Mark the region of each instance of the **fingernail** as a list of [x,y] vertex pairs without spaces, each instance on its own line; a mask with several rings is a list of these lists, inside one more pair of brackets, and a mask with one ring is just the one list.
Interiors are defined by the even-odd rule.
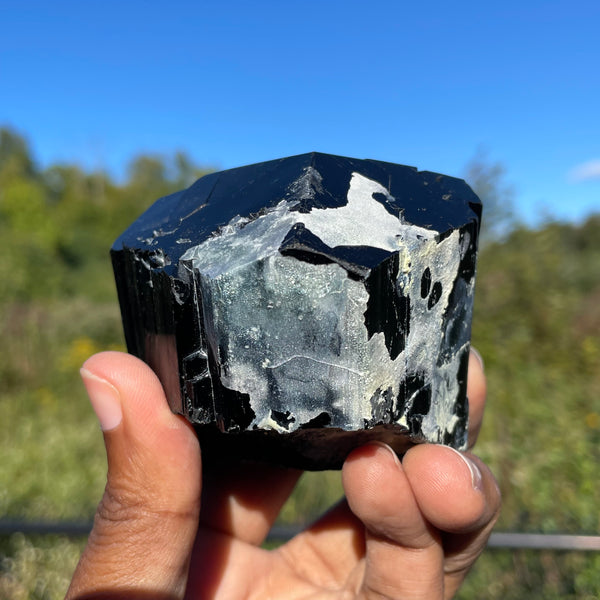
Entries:
[[371,441],[370,445],[384,449],[388,453],[393,457],[394,461],[399,468],[401,465],[399,458],[395,451],[388,445],[382,442],[378,441]]
[[483,487],[482,480],[482,475],[480,470],[478,466],[471,460],[466,456],[453,448],[449,448],[452,450],[462,459],[469,469],[471,476],[472,485],[474,490],[478,491],[482,491]]
[[473,355],[478,361],[483,371],[485,370],[485,364],[483,359],[481,355],[477,349],[472,346],[471,345],[470,350]]
[[100,424],[102,431],[109,431],[117,427],[122,422],[122,410],[119,392],[112,384],[84,368],[79,370],[92,406]]

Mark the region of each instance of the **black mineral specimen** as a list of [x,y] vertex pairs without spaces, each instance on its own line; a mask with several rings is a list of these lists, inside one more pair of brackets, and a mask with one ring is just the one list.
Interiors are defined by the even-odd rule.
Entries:
[[151,365],[163,383],[172,410],[195,423],[205,455],[211,460],[224,456],[263,460],[309,469],[339,468],[349,451],[368,440],[384,440],[401,453],[415,442],[428,441],[464,448],[467,428],[466,367],[468,359],[476,257],[481,203],[464,181],[389,163],[312,153],[209,174],[188,189],[160,199],[118,238],[111,251],[128,349]]

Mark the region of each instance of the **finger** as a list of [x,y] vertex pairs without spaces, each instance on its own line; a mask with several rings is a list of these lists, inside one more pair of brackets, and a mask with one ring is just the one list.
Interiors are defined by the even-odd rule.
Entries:
[[474,562],[484,548],[500,510],[500,495],[498,487],[489,469],[475,456],[461,453],[446,447],[425,444],[409,449],[403,460],[403,466],[420,510],[426,520],[444,533],[443,540],[445,554],[445,583],[446,597],[452,597]]
[[130,355],[112,352],[95,355],[84,364],[82,376],[104,433],[108,464],[107,486],[95,517],[94,526],[72,582],[67,598],[81,597],[91,593],[118,594],[144,593],[167,598],[182,598],[185,590],[189,557],[197,526],[200,498],[201,467],[198,443],[192,429],[180,418],[171,413],[159,381],[147,365]]
[[482,423],[486,398],[486,381],[483,369],[483,361],[479,353],[472,347],[469,359],[468,377],[467,386],[467,394],[469,401],[469,448],[473,447],[480,431]]
[[364,598],[442,599],[443,595],[443,550],[437,533],[422,515],[403,467],[391,449],[383,444],[370,444],[353,452],[346,461],[343,468],[343,482],[350,508],[366,527],[365,558],[365,572],[360,592]]
[[302,472],[298,470],[249,462],[237,462],[205,465],[204,473],[202,507],[200,519],[201,526],[217,530],[247,543],[258,545],[263,542]]

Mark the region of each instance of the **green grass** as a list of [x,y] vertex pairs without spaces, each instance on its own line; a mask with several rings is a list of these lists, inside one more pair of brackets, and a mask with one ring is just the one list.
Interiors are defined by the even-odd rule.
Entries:
[[0,398],[0,446],[3,458],[0,467],[0,515],[13,518],[48,519],[75,519],[90,518],[103,487],[105,476],[105,460],[101,433],[78,376],[78,369],[89,353],[111,345],[102,336],[90,337],[99,326],[109,331],[118,325],[118,313],[113,305],[110,309],[78,300],[41,308],[36,305],[13,307],[6,314],[6,319],[0,326],[5,334],[10,332],[9,345],[4,347],[1,358],[8,390]]
[[0,538],[0,600],[58,600],[64,598],[72,575],[85,541],[69,539],[61,536],[26,536],[18,533],[6,538]]
[[497,528],[518,531],[560,532],[597,534],[600,529],[600,512],[597,508],[597,500],[600,496],[600,431],[596,416],[594,383],[577,378],[553,380],[540,365],[528,365],[509,373],[489,370],[489,402],[480,439],[476,451],[490,466],[498,478],[503,495],[504,508]]
[[[536,551],[487,550],[477,562],[457,596],[457,600],[568,600],[600,600],[600,583],[597,576],[600,571],[600,553]],[[63,598],[84,543],[84,539],[71,539],[61,536],[25,536],[21,534],[16,534],[0,540],[0,579],[0,600],[58,600]]]
[[459,600],[600,600],[600,582],[598,575],[600,568],[600,553],[536,551],[487,550],[477,562],[456,597]]

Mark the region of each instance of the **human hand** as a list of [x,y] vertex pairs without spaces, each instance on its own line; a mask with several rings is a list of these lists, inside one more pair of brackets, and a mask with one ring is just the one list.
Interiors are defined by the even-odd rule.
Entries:
[[[432,600],[452,598],[485,545],[500,508],[499,490],[488,468],[476,457],[429,443],[412,447],[400,461],[387,446],[372,443],[355,450],[344,463],[342,477],[346,497],[316,523],[276,550],[268,551],[260,547],[301,472],[262,464],[233,464],[225,469],[202,464],[199,443],[189,423],[170,412],[159,380],[144,363],[131,356],[108,351],[87,360],[81,373],[104,432],[108,463],[107,484],[87,543],[66,599],[117,598],[165,600],[185,599],[264,599],[339,598]],[[481,424],[485,399],[485,380],[479,360],[472,354],[469,367],[470,445],[474,444]]]

